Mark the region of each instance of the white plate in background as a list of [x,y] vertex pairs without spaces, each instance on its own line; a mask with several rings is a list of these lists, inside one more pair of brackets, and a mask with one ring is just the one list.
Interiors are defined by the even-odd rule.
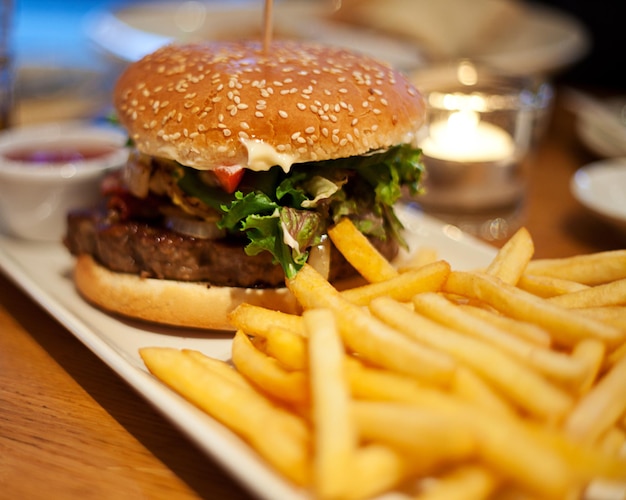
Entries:
[[[106,53],[124,61],[134,61],[171,41],[195,41],[208,38],[217,39],[257,36],[262,33],[263,17],[263,3],[249,0],[234,1],[217,0],[213,1],[158,2],[144,3],[116,10],[94,12],[85,19],[84,33]],[[477,53],[458,55],[479,58],[486,62],[517,73],[534,74],[551,74],[581,58],[589,50],[590,37],[582,23],[568,14],[556,9],[532,5],[525,6],[525,14],[491,43],[487,44]],[[422,66],[427,62],[418,32],[414,33],[385,31],[381,26],[387,27],[391,23],[385,19],[371,19],[371,28],[363,28],[331,20],[333,2],[329,0],[320,1],[293,0],[274,3],[274,36],[308,39],[361,51],[367,54],[387,61],[402,70],[411,70]],[[398,6],[403,9],[402,19],[418,19],[420,4],[405,3]],[[394,6],[391,0],[382,0],[388,6]],[[452,37],[455,31],[448,29]]]
[[[193,42],[203,40],[220,40],[263,37],[263,2],[217,0],[206,2],[183,2],[145,3],[111,11],[97,11],[86,17],[83,31],[98,46],[107,53],[127,62],[132,62],[172,41]],[[372,32],[329,21],[327,17],[331,11],[331,2],[321,1],[293,0],[288,2],[275,2],[273,9],[273,39],[286,38],[305,39],[350,48],[384,60],[400,68],[414,68],[423,65],[423,58],[417,46]]]
[[621,230],[626,231],[626,157],[604,160],[591,163],[578,170],[573,176],[570,184],[571,190],[576,199],[589,210],[601,218],[613,224]]

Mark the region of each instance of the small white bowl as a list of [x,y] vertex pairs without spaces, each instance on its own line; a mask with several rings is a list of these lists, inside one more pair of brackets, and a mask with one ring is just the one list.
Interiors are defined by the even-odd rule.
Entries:
[[615,158],[591,163],[581,168],[572,176],[570,186],[572,193],[581,204],[601,218],[613,224],[621,230],[626,231],[626,158]]
[[99,198],[101,180],[106,173],[123,165],[127,159],[126,134],[117,128],[86,122],[69,121],[19,127],[0,133],[0,230],[7,234],[26,239],[44,241],[61,241],[66,228],[66,218],[68,211],[95,205]]

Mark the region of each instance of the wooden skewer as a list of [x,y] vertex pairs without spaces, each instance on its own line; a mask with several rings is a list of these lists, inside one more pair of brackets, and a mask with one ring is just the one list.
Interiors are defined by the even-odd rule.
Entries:
[[272,34],[272,14],[273,0],[265,0],[264,19],[264,42],[263,47],[266,54],[268,53],[271,42]]

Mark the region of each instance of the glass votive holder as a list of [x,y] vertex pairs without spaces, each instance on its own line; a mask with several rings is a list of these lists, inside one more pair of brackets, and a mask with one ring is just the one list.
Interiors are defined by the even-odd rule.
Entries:
[[426,98],[428,115],[426,124],[417,132],[417,146],[421,148],[425,167],[424,192],[414,199],[423,211],[478,237],[491,241],[506,239],[523,224],[526,193],[526,160],[532,143],[536,118],[536,86],[527,78],[509,74],[471,61],[464,60],[454,63],[428,67],[414,73],[411,78]]

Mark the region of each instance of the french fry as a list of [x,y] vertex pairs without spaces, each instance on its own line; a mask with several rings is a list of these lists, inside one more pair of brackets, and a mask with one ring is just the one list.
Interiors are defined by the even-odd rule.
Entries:
[[336,224],[328,229],[328,234],[333,243],[346,259],[367,281],[372,282],[384,281],[397,275],[398,271],[370,242],[354,225],[349,218],[344,218]]
[[469,465],[462,465],[442,474],[424,491],[419,494],[418,500],[457,500],[461,498],[465,500],[483,500],[491,497],[501,482],[494,474],[483,466],[471,464]]
[[510,334],[535,345],[549,347],[552,343],[550,335],[546,330],[539,327],[537,325],[505,316],[493,311],[470,305],[461,304],[460,307],[472,315],[489,322],[501,329],[506,331]]
[[568,308],[575,308],[598,307],[620,305],[626,305],[626,278],[623,279],[592,287],[586,289],[561,295],[547,299],[549,302]]
[[252,336],[257,336],[266,337],[269,331],[276,328],[292,331],[304,335],[304,328],[303,321],[301,316],[277,311],[246,303],[242,303],[235,308],[229,315],[228,319],[236,330],[242,330]]
[[625,448],[626,444],[626,431],[616,426],[613,426],[606,431],[600,438],[597,446],[599,450],[611,456],[619,456]]
[[595,339],[585,339],[578,343],[572,351],[572,358],[579,360],[585,365],[585,376],[576,384],[575,389],[578,394],[585,394],[591,388],[597,377],[602,367],[606,351],[605,345],[601,342]]
[[310,483],[310,433],[305,423],[299,418],[271,404],[260,394],[242,387],[206,368],[192,357],[176,349],[175,348],[141,348],[139,352],[144,362],[151,373],[191,402],[229,427],[246,440],[279,471],[297,484],[306,485]]
[[626,332],[626,306],[608,306],[606,307],[590,307],[579,309],[577,309],[577,313],[585,315],[615,326]]
[[350,491],[346,496],[346,500],[371,498],[396,486],[408,477],[412,469],[410,461],[396,450],[380,444],[375,443],[362,446],[356,451],[350,472]]
[[592,444],[605,432],[619,420],[626,410],[626,358],[622,358],[618,363],[613,366],[609,372],[605,374],[593,388],[582,397],[564,422],[563,427],[567,435],[580,442]]
[[267,335],[265,339],[265,350],[267,354],[275,358],[286,368],[291,371],[303,371],[307,369],[308,365],[306,340],[303,336],[293,332],[292,330],[287,330],[280,328],[273,328],[267,331]]
[[423,293],[413,296],[413,303],[415,311],[443,325],[482,340],[523,362],[535,370],[557,381],[566,381],[579,380],[583,377],[585,366],[580,362],[562,353],[533,345],[509,334],[492,323],[474,316],[457,306],[440,295],[432,293]]
[[485,272],[500,279],[504,282],[513,285],[517,283],[534,253],[534,244],[528,230],[523,226],[500,248],[495,257],[490,263]]
[[310,266],[304,265],[293,279],[287,280],[287,285],[305,309],[320,308],[329,308],[337,314],[337,321],[343,341],[348,348],[373,363],[438,384],[448,384],[452,378],[456,363],[449,356],[411,341],[404,335],[369,315],[359,307],[344,299],[335,288]]
[[[484,411],[448,393],[424,386],[399,375],[392,376],[383,370],[366,367],[359,363],[351,363],[350,367],[350,385],[356,398],[383,401],[391,401],[414,404],[423,409],[432,409],[453,416],[463,415],[467,423],[480,436],[477,454],[497,474],[505,478],[514,480],[528,490],[542,494],[546,498],[562,498],[576,481],[568,464],[568,456],[572,454],[570,447],[563,450],[528,428],[518,420],[506,418],[488,411]],[[589,477],[580,473],[581,478]]]
[[610,369],[622,360],[626,358],[626,342],[622,344],[607,356],[604,363],[604,369]]
[[560,278],[556,278],[548,276],[538,276],[527,274],[523,274],[517,282],[517,286],[523,290],[543,298],[548,298],[582,290],[589,288],[589,286],[576,282]]
[[308,378],[303,372],[295,371],[288,371],[279,365],[277,361],[254,347],[246,334],[239,330],[233,338],[232,353],[232,361],[237,368],[248,380],[253,381],[256,386],[277,399],[289,403],[303,404],[309,401],[309,383]]
[[234,384],[236,384],[243,389],[246,389],[254,391],[256,390],[245,377],[232,366],[223,361],[205,355],[199,351],[187,349],[182,349],[182,353],[191,358],[195,361],[202,364],[205,369],[211,371],[217,375],[222,377]]
[[309,359],[313,417],[315,423],[314,432],[314,481],[317,493],[323,498],[342,498],[349,490],[348,475],[357,447],[357,439],[356,428],[350,410],[350,396],[344,368],[344,350],[337,329],[334,316],[330,310],[317,309],[304,312],[303,316],[309,339]]
[[452,388],[452,391],[463,399],[486,411],[490,411],[494,413],[511,417],[514,415],[515,411],[511,404],[497,392],[486,382],[482,378],[475,374],[472,370],[462,366],[456,370]]
[[439,291],[450,273],[450,265],[445,261],[436,261],[436,262],[411,270],[405,272],[387,280],[348,289],[341,292],[341,296],[356,305],[368,305],[375,297],[384,296],[389,296],[397,300],[404,301],[409,301],[414,294],[427,291]]
[[581,283],[592,286],[626,278],[626,250],[616,250],[612,251],[600,252],[564,258],[548,259],[537,259],[529,262],[525,272],[535,275],[551,276]]
[[455,500],[459,498],[574,498],[626,491],[626,250],[560,259],[531,260],[534,251],[532,237],[523,227],[502,247],[483,271],[456,272],[431,249],[421,248],[397,270],[345,219],[333,228],[337,246],[370,283],[344,282],[336,288],[309,264],[285,282],[303,315],[287,314],[245,304],[232,311],[230,321],[238,329],[232,344],[232,363],[209,358],[199,351],[149,348],[139,351],[152,374],[241,436],[280,473],[321,500],[361,500],[397,490],[400,496],[418,492],[420,500]]
[[508,316],[519,319],[527,319],[532,318],[533,322],[549,330],[555,341],[563,345],[571,347],[581,340],[587,338],[596,338],[610,345],[614,345],[624,340],[624,333],[617,328],[565,309],[485,274],[453,271],[449,276],[443,288],[446,292],[481,300]]
[[366,441],[379,442],[410,456],[412,467],[423,473],[430,473],[438,466],[474,456],[478,446],[477,437],[465,422],[462,413],[453,418],[450,414],[430,409],[426,410],[413,405],[396,403],[355,401],[352,405],[352,411],[360,434]]
[[[447,392],[421,385],[408,377],[369,367],[355,360],[348,364],[351,388],[355,398],[379,401],[390,401],[414,404],[420,408],[431,409],[456,415],[466,415],[482,437],[478,454],[485,459],[496,473],[515,478],[520,485],[536,485],[529,488],[539,491],[556,490],[562,487],[565,491],[578,482],[572,480],[572,475],[582,481],[600,477],[612,479],[626,479],[626,470],[623,463],[589,448],[582,447],[550,429],[528,424],[520,419],[510,419],[470,404]],[[545,476],[536,472],[551,470],[554,476]],[[520,450],[521,455],[511,454],[510,449]]]
[[572,399],[563,391],[552,385],[512,357],[483,342],[464,336],[421,315],[409,310],[400,303],[385,297],[379,297],[370,303],[370,308],[375,315],[412,338],[449,354],[470,367],[488,380],[512,401],[520,407],[538,417],[550,420],[560,420],[573,404]]

